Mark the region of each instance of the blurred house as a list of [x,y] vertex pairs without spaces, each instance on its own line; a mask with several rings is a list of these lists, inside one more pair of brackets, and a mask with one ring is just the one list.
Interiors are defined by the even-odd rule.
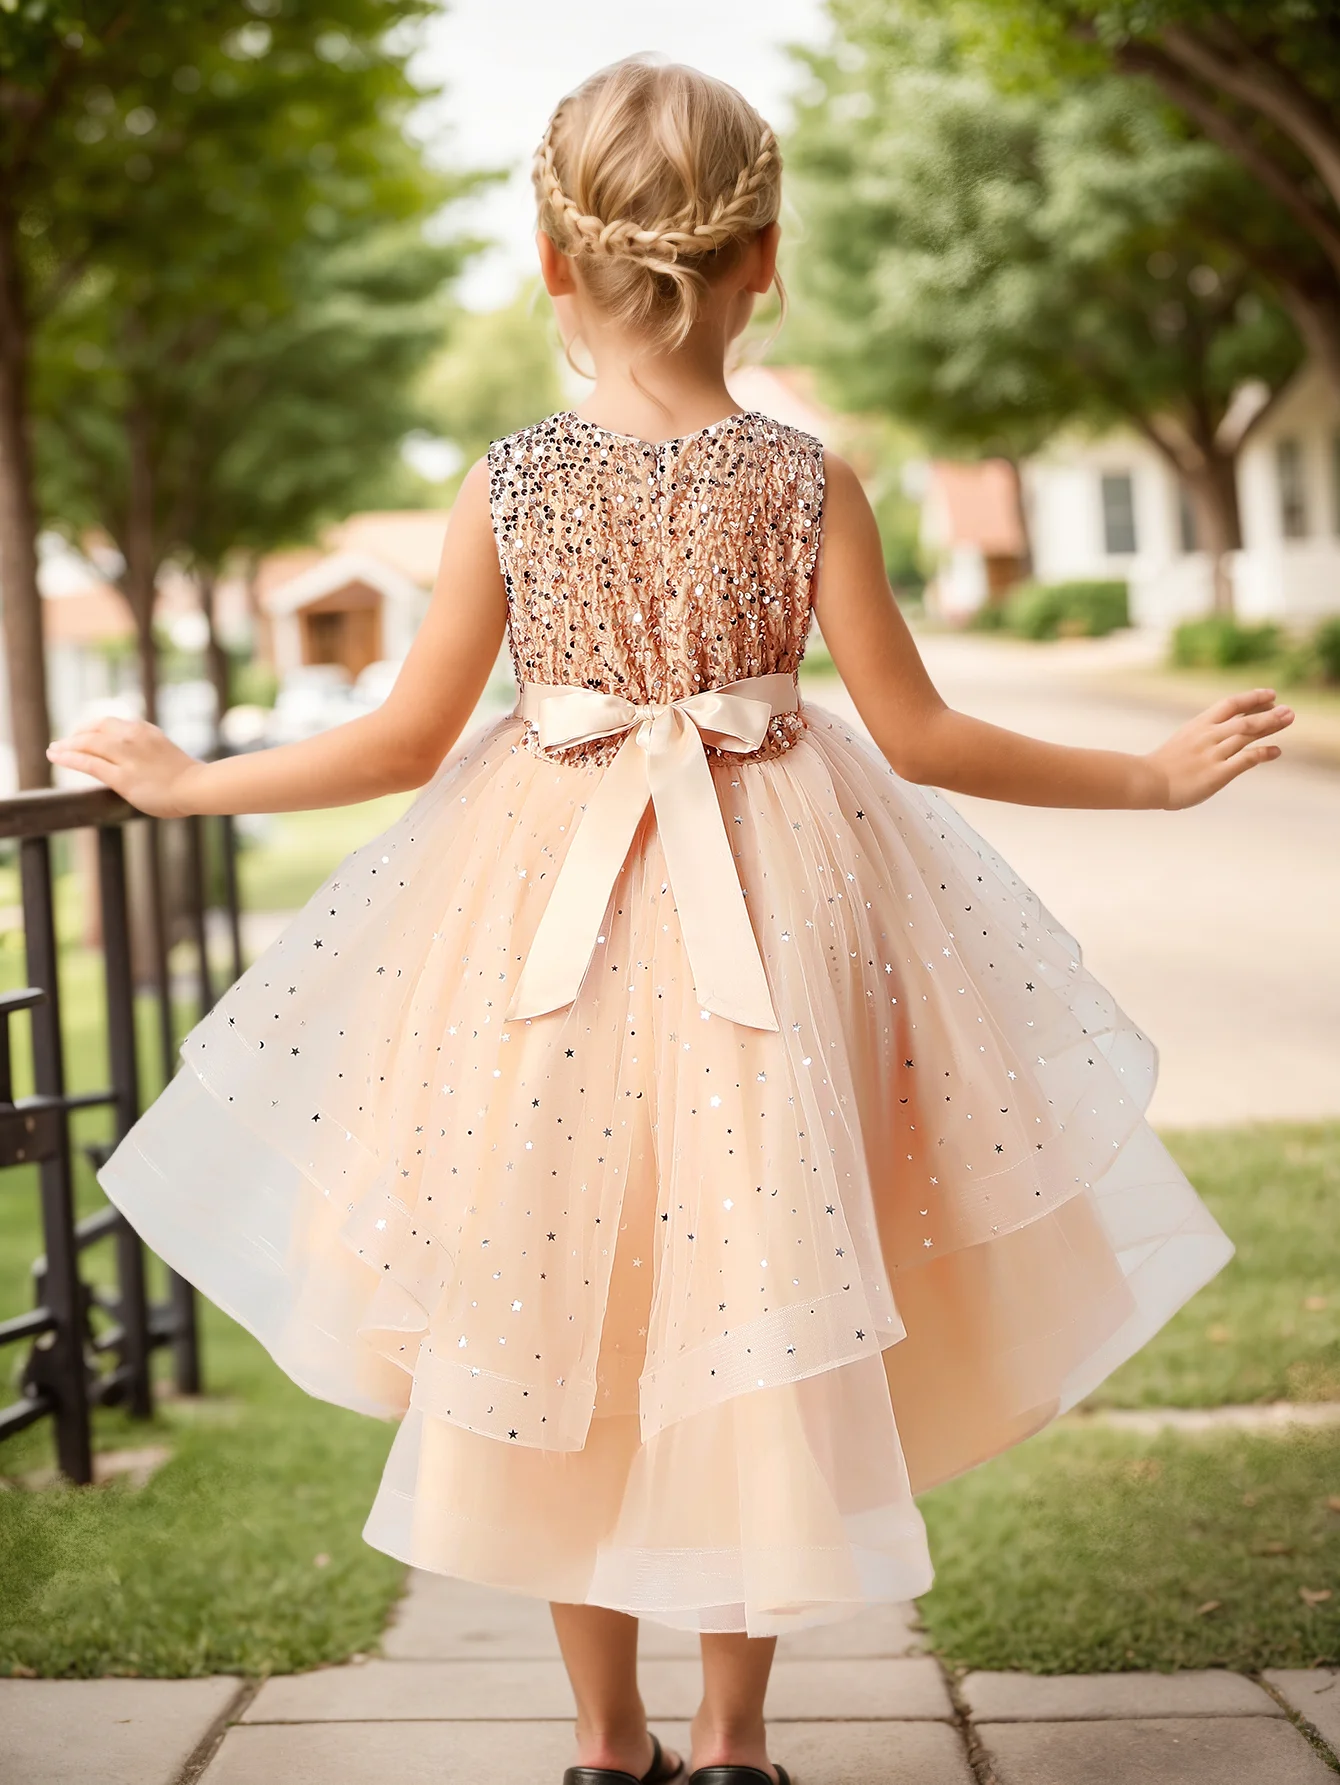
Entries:
[[425,613],[441,554],[449,514],[442,509],[355,514],[329,530],[318,547],[273,554],[260,562],[252,587],[262,621],[257,648],[283,676],[307,666],[339,666],[353,681],[373,662],[403,659]]
[[[1127,581],[1135,624],[1161,631],[1212,607],[1212,566],[1197,543],[1195,518],[1181,484],[1165,459],[1142,436],[1122,431],[1096,439],[1062,437],[1023,465],[1022,480],[1033,576],[1042,583],[1114,578]],[[1236,612],[1242,617],[1304,627],[1326,613],[1340,612],[1340,398],[1317,368],[1305,368],[1249,430],[1237,465],[1243,547],[1230,561]],[[969,611],[987,597],[981,578]],[[973,594],[970,580],[963,585],[965,598]]]
[[1165,459],[1141,435],[1120,431],[1095,439],[1062,437],[1024,464],[1022,476],[1034,575],[1040,583],[1119,580],[1128,584],[1132,617],[1137,625],[1166,629],[1188,617],[1205,613],[1213,603],[1212,567],[1207,555],[1196,548],[1194,517],[1179,481]]
[[43,599],[43,629],[46,646],[48,699],[55,731],[64,731],[87,706],[115,696],[138,681],[134,653],[135,628],[129,606],[95,556],[86,556],[52,533],[39,540],[39,586]]
[[924,467],[920,483],[921,513],[920,536],[922,550],[933,568],[926,590],[927,607],[945,620],[963,621],[980,608],[1001,598],[1026,575],[1028,545],[1020,509],[1018,480],[1014,468],[1004,460],[995,459],[972,463],[935,460]]
[[727,381],[730,394],[742,408],[762,414],[814,436],[827,446],[842,449],[845,443],[846,420],[821,402],[817,394],[814,373],[808,367],[743,365],[730,372]]

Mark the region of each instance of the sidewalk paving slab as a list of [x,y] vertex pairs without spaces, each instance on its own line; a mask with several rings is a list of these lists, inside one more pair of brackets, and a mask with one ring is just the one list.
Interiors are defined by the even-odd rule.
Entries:
[[898,1657],[920,1653],[926,1645],[917,1625],[914,1606],[906,1604],[889,1604],[876,1607],[840,1622],[817,1626],[780,1638],[777,1651],[778,1660],[823,1657],[843,1658],[869,1656]]
[[230,1729],[199,1785],[559,1785],[564,1768],[572,1763],[573,1743],[571,1722],[493,1722],[461,1723],[427,1722],[365,1722],[262,1726],[242,1723]]
[[1249,1715],[1284,1716],[1278,1704],[1258,1685],[1241,1675],[1220,1668],[1169,1674],[1127,1673],[1098,1675],[1038,1676],[1015,1672],[972,1672],[964,1678],[961,1688],[972,1718],[980,1722],[1081,1720]]
[[[556,1785],[572,1759],[571,1724],[479,1722],[463,1724],[424,1723],[279,1726],[239,1725],[230,1731],[200,1785],[388,1785]],[[942,1723],[849,1723],[786,1724],[773,1743],[774,1751],[791,1772],[796,1785],[974,1785],[957,1732]],[[687,1747],[687,1726],[661,1723],[657,1729],[669,1746]]]
[[556,1660],[560,1654],[546,1603],[535,1599],[413,1569],[408,1576],[406,1592],[396,1609],[381,1646],[382,1654],[392,1660],[447,1660],[488,1657]]
[[992,1761],[1000,1785],[1078,1785],[1087,1780],[1099,1785],[1335,1785],[1335,1775],[1300,1732],[1285,1719],[1252,1716],[978,1724],[978,1734]]
[[[774,1666],[765,1703],[766,1716],[772,1723],[833,1719],[868,1721],[891,1720],[952,1720],[953,1710],[940,1664],[930,1656],[894,1658],[779,1660]],[[695,1687],[702,1676],[695,1668]]]
[[[265,1683],[244,1714],[244,1723],[548,1720],[573,1718],[576,1709],[561,1661],[499,1659],[432,1662],[373,1660],[362,1665],[273,1678]],[[773,1720],[849,1719],[949,1719],[953,1713],[939,1665],[928,1656],[899,1658],[814,1659],[776,1663],[766,1708]],[[649,1660],[640,1665],[641,1691],[651,1717],[688,1718],[695,1713],[701,1694],[701,1672],[698,1660]]]
[[[381,1646],[382,1655],[392,1660],[447,1660],[489,1657],[557,1659],[559,1652],[547,1605],[541,1601],[414,1569]],[[813,1657],[901,1656],[918,1652],[923,1646],[911,1605],[891,1604],[780,1639],[778,1659]],[[700,1649],[696,1634],[645,1621],[640,1630],[639,1653],[647,1659],[697,1658]]]
[[1269,1669],[1261,1676],[1279,1693],[1290,1707],[1308,1721],[1327,1744],[1340,1758],[1340,1668],[1319,1668],[1308,1670]]
[[189,1680],[96,1679],[92,1680],[0,1680],[0,1785],[147,1785],[173,1785],[194,1751],[238,1696],[243,1682],[223,1676]]

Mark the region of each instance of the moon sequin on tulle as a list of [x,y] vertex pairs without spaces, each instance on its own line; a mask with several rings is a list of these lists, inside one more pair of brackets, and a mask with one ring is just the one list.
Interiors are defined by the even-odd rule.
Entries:
[[[1227,1261],[1232,1248],[1142,1117],[1155,1083],[1155,1050],[1085,970],[1075,941],[940,795],[903,782],[855,730],[808,702],[747,759],[712,753],[710,764],[780,1026],[776,1033],[736,1025],[698,1009],[654,822],[643,821],[576,1001],[551,1015],[509,1024],[503,1013],[585,799],[619,741],[546,755],[521,719],[498,720],[451,757],[404,817],[345,863],[184,1044],[184,1068],[103,1170],[106,1191],[159,1253],[256,1334],[299,1384],[332,1402],[401,1420],[366,1536],[412,1564],[563,1601],[600,1603],[687,1628],[772,1633],[925,1591],[932,1571],[914,1494],[1026,1437],[1086,1394]],[[518,679],[590,687],[649,704],[800,665],[808,629],[823,496],[822,449],[807,436],[751,413],[657,447],[561,415],[493,446],[490,489]]]

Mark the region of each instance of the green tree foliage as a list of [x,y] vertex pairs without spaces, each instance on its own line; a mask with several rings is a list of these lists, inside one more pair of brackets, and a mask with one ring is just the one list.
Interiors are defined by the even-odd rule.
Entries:
[[1340,388],[1340,13],[1331,0],[949,0],[922,0],[922,10],[949,21],[964,50],[996,79],[1034,90],[1097,69],[1116,69],[1161,93],[1191,128],[1233,158],[1294,227],[1261,245],[1248,230],[1239,245],[1261,254],[1314,358]]
[[1277,389],[1298,362],[1297,337],[1250,257],[1227,246],[1220,225],[1226,212],[1255,209],[1262,235],[1275,227],[1250,181],[1212,147],[1169,130],[1160,104],[1118,79],[1077,80],[1044,95],[1000,91],[962,55],[951,30],[889,0],[833,0],[837,41],[827,54],[805,53],[810,75],[788,152],[807,226],[805,249],[795,269],[810,347],[849,405],[881,408],[917,425],[932,444],[946,450],[1021,455],[1064,426],[1130,426],[1155,445],[1189,490],[1204,544],[1218,557],[1240,543],[1232,462],[1242,436],[1232,406],[1244,379]]
[[[137,622],[147,706],[153,706],[152,606],[158,569],[169,554],[212,570],[231,542],[256,549],[299,531],[346,498],[358,474],[378,475],[412,411],[408,390],[444,326],[441,298],[468,244],[429,245],[421,226],[467,184],[433,173],[403,133],[407,111],[421,96],[408,76],[409,26],[429,10],[426,0],[128,0],[79,6],[30,0],[0,32],[0,248],[0,285],[8,269],[12,302],[0,315],[10,373],[0,380],[0,546],[7,607],[24,604],[23,550],[37,524],[31,467],[32,405],[38,405],[47,511],[72,524],[97,520],[117,542],[125,562],[122,584]],[[11,677],[31,671],[11,653]]]
[[461,452],[461,473],[483,454],[492,440],[543,418],[562,407],[563,392],[558,369],[558,337],[548,302],[537,282],[525,282],[509,304],[488,312],[461,311],[454,320],[450,341],[428,369],[421,396],[435,433],[453,442]]

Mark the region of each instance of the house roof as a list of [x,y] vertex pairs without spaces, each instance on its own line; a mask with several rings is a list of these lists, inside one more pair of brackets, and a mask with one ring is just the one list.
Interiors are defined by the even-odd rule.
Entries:
[[326,596],[355,584],[364,584],[392,600],[415,602],[421,598],[424,586],[381,559],[362,553],[339,551],[319,558],[305,570],[272,588],[261,597],[265,609],[272,615],[291,614]]
[[87,588],[43,596],[42,609],[44,638],[49,646],[101,644],[134,636],[134,625],[127,602],[111,584],[91,584]]
[[323,540],[327,548],[382,560],[422,589],[430,589],[436,577],[449,517],[448,510],[413,510],[357,513],[331,529]]
[[930,465],[926,497],[936,543],[949,547],[971,544],[989,556],[1022,556],[1026,547],[1014,470],[1006,460],[994,459],[971,463],[937,460]]
[[354,581],[361,581],[394,598],[417,597],[432,587],[440,560],[449,515],[447,510],[410,510],[357,513],[328,529],[319,545],[270,554],[258,565],[254,587],[261,606],[272,614],[287,614]]
[[134,636],[134,623],[126,600],[90,559],[55,534],[44,534],[39,542],[38,584],[42,598],[43,633],[49,646],[98,644]]

